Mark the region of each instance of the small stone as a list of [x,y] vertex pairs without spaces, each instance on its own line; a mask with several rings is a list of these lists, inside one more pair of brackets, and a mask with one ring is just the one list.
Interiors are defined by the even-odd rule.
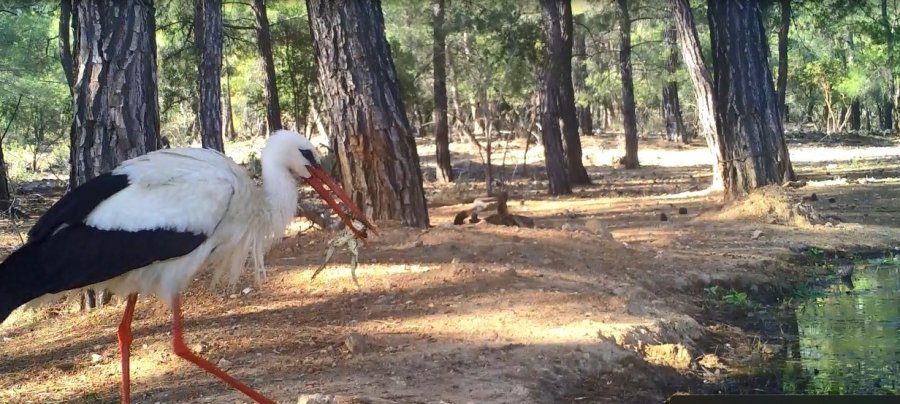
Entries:
[[687,208],[683,207],[681,207],[678,209],[678,213],[682,215],[684,215],[688,213],[688,212]]
[[834,203],[836,202],[836,198],[832,197],[831,197],[827,199],[829,203]]
[[251,293],[253,291],[252,288],[248,287],[246,287],[241,291],[242,295],[247,295]]
[[221,358],[217,363],[217,365],[218,367],[223,368],[230,367],[232,363],[228,360],[224,358]]
[[660,213],[659,216],[659,220],[664,222],[667,221],[668,221],[668,216],[664,213]]
[[365,335],[353,332],[351,332],[345,338],[344,343],[350,353],[356,355],[365,353],[371,351],[373,344],[371,338]]
[[451,261],[451,264],[459,264],[460,262],[459,258],[458,257],[454,257]]
[[231,299],[235,299],[239,296],[236,294],[230,294],[229,297]]
[[574,231],[577,229],[576,226],[570,223],[566,223],[561,226],[561,230],[566,231]]
[[764,235],[764,232],[760,230],[754,230],[751,235],[751,239],[753,240],[757,240],[758,239]]
[[829,221],[824,224],[825,227],[834,227],[834,224],[833,223]]
[[99,363],[103,358],[103,356],[99,354],[95,353],[92,353],[91,356],[91,363],[94,364]]
[[193,352],[198,354],[202,353],[206,350],[207,346],[205,344],[201,343],[197,343],[192,346],[191,349]]

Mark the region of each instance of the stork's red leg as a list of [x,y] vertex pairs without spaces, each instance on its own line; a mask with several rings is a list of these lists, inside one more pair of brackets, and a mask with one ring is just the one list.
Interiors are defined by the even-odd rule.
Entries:
[[121,402],[124,404],[130,404],[130,348],[133,338],[131,330],[131,326],[137,297],[137,294],[132,294],[127,297],[126,308],[117,332],[118,345],[120,353],[121,361],[122,380],[120,388],[121,394]]
[[275,404],[275,402],[263,396],[248,386],[240,382],[216,367],[209,362],[190,351],[183,341],[182,318],[180,303],[180,297],[175,296],[172,307],[173,313],[173,322],[172,329],[174,350],[177,355],[191,362],[210,373],[211,373],[257,402],[267,404]]

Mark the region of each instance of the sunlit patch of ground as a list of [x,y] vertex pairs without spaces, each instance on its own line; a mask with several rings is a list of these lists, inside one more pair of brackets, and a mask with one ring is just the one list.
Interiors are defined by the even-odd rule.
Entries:
[[[702,345],[700,300],[709,285],[747,290],[806,276],[785,261],[803,247],[894,246],[900,239],[900,219],[895,201],[900,200],[900,161],[893,147],[794,146],[791,153],[798,172],[810,184],[793,192],[798,199],[816,192],[818,200],[807,202],[823,215],[837,217],[830,226],[789,227],[753,217],[715,215],[731,208],[722,204],[718,193],[705,190],[709,181],[703,145],[678,146],[655,140],[642,142],[643,169],[627,171],[609,167],[618,141],[603,137],[584,137],[585,154],[594,183],[567,197],[547,198],[545,180],[533,166],[543,157],[539,146],[530,145],[528,175],[511,175],[524,150],[522,142],[510,142],[505,173],[512,197],[510,210],[534,218],[536,229],[451,224],[453,216],[475,197],[484,195],[479,154],[465,143],[452,145],[456,164],[470,181],[448,186],[428,184],[429,195],[442,199],[430,212],[433,229],[404,229],[393,223],[378,223],[382,233],[362,248],[358,274],[362,290],[351,283],[347,256],[342,251],[314,281],[309,278],[323,260],[329,233],[307,230],[308,222],[297,221],[280,247],[270,254],[268,280],[260,286],[247,279],[223,293],[203,288],[208,280],[199,278],[184,301],[187,338],[203,355],[278,401],[294,402],[299,394],[316,392],[381,398],[401,402],[550,402],[573,396],[592,402],[622,402],[660,399],[675,390],[690,388],[698,375],[678,363],[683,348],[691,361],[706,353],[724,353],[723,345]],[[118,400],[118,368],[115,333],[123,305],[118,302],[89,314],[72,313],[66,306],[21,315],[0,327],[0,402],[94,402]],[[151,297],[138,301],[132,365],[135,402],[246,402],[245,398],[171,353],[168,310]],[[344,343],[350,332],[363,335],[369,346],[352,353]],[[10,222],[4,219],[2,241],[8,250],[18,244]],[[426,170],[433,166],[433,146],[423,143],[419,147]],[[593,234],[584,226],[598,220],[610,234]],[[505,142],[497,142],[493,162],[501,164]],[[233,152],[248,154],[249,146]]]

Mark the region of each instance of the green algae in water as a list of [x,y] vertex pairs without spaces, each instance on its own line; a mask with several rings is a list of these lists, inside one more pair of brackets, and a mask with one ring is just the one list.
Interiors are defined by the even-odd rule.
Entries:
[[833,286],[822,295],[810,299],[796,310],[798,339],[787,346],[782,383],[783,393],[805,394],[900,394],[900,258],[893,257],[886,259],[873,260],[857,268],[850,284],[844,283]]

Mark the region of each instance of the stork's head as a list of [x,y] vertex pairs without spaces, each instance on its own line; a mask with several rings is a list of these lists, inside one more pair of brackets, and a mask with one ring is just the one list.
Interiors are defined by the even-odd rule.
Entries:
[[[375,228],[339,185],[334,180],[320,165],[316,150],[311,142],[296,132],[287,130],[278,130],[270,136],[262,152],[262,158],[263,164],[285,169],[294,176],[303,180],[311,186],[338,215],[342,220],[360,239],[365,238],[367,229],[375,230]],[[331,196],[332,191],[345,206],[347,211]],[[364,224],[364,228],[360,229],[353,223],[354,219]]]

